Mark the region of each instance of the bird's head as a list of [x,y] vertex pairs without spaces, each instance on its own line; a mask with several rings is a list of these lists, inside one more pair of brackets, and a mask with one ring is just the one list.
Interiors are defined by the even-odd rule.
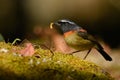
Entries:
[[82,28],[80,27],[75,23],[71,21],[66,19],[61,19],[63,20],[59,20],[50,24],[50,28],[53,29],[58,30],[56,31],[60,33],[61,34],[65,34],[63,33],[67,32],[80,29]]

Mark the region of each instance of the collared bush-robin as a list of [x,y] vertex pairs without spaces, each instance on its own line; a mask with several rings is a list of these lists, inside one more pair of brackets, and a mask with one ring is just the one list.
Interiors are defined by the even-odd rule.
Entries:
[[97,40],[84,29],[80,26],[79,26],[75,23],[69,20],[63,19],[64,20],[59,20],[50,24],[50,28],[52,29],[53,28],[59,33],[62,35],[64,35],[65,42],[69,45],[67,46],[69,46],[79,51],[74,51],[76,52],[80,51],[89,50],[86,56],[85,55],[85,59],[89,53],[90,52],[92,48],[94,48],[108,61],[112,61],[112,58],[105,52],[103,48]]

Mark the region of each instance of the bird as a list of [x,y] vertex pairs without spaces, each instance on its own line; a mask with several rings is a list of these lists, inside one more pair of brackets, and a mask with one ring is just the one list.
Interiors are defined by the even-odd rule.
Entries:
[[70,46],[70,47],[75,49],[78,50],[71,53],[71,54],[82,51],[87,50],[88,50],[88,51],[85,57],[84,56],[84,60],[88,55],[92,49],[93,48],[94,48],[103,56],[106,61],[112,61],[112,58],[106,53],[104,49],[101,45],[95,38],[95,37],[88,33],[87,30],[78,25],[74,22],[67,19],[63,19],[53,22],[50,23],[50,29],[53,29],[57,32],[63,36],[64,36],[64,39],[68,46]]

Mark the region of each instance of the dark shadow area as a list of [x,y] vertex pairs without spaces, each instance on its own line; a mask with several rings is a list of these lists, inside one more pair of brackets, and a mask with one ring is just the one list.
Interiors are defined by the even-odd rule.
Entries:
[[20,80],[18,76],[19,75],[17,75],[12,71],[8,69],[6,69],[0,68],[0,80],[10,80],[8,79],[15,80]]
[[11,42],[16,38],[18,38],[23,39],[25,34],[26,26],[26,18],[24,12],[24,10],[22,4],[22,0],[12,0],[8,1],[10,0],[6,1],[2,0],[1,1],[0,5],[1,3],[0,11],[1,9],[0,13],[1,11],[0,20],[0,34],[1,32],[4,37],[6,41],[7,42]]

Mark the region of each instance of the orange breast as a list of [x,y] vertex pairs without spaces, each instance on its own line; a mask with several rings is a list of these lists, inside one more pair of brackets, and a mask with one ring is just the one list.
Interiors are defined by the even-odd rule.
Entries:
[[76,31],[69,31],[64,33],[64,37],[66,37],[74,33]]

